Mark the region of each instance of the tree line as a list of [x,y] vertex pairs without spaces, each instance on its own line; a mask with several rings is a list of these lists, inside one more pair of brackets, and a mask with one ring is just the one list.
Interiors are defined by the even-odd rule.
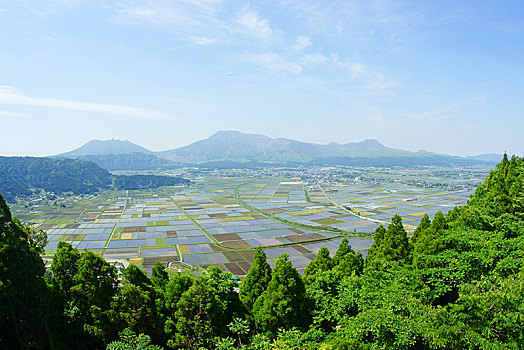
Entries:
[[71,159],[58,159],[34,157],[0,157],[0,191],[8,202],[18,196],[30,196],[35,191],[43,190],[57,194],[68,192],[79,194],[88,194],[110,189],[121,190],[132,190],[146,188],[154,188],[162,186],[184,185],[189,184],[189,180],[178,177],[151,175],[136,175],[130,176],[114,175],[90,161]]
[[48,271],[40,257],[45,241],[45,234],[23,226],[11,214],[5,201],[0,197],[0,344],[2,348],[104,349],[503,349],[520,349],[524,343],[524,159],[505,156],[479,187],[465,206],[455,208],[445,215],[439,211],[431,220],[426,214],[410,238],[405,230],[400,216],[395,215],[387,228],[380,226],[375,233],[375,240],[366,257],[352,250],[345,238],[333,256],[323,247],[301,276],[284,253],[272,270],[262,249],[257,249],[253,264],[240,286],[230,273],[213,266],[200,276],[180,273],[168,274],[160,263],[155,264],[150,278],[134,264],[125,269],[120,280],[115,268],[93,252],[82,252],[61,241]]

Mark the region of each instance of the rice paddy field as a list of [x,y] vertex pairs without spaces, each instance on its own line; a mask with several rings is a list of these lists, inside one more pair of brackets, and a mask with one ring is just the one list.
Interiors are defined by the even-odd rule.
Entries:
[[372,242],[372,234],[378,225],[386,224],[396,212],[401,215],[408,230],[413,229],[426,212],[432,217],[439,210],[446,212],[455,206],[464,204],[471,193],[467,191],[445,191],[393,183],[375,184],[354,182],[343,184],[306,183],[298,178],[271,177],[263,178],[239,177],[210,177],[193,178],[191,187],[169,187],[145,191],[105,192],[95,196],[72,196],[61,200],[59,205],[48,203],[34,204],[29,208],[20,203],[12,206],[13,211],[20,220],[48,233],[46,256],[52,257],[60,241],[68,242],[81,250],[90,250],[110,260],[124,260],[138,265],[149,271],[157,260],[165,264],[170,262],[196,270],[215,265],[240,277],[246,275],[252,263],[256,246],[264,248],[271,266],[281,254],[286,253],[300,273],[316,255],[321,247],[325,246],[334,254],[343,237],[347,236],[353,249],[361,251],[365,255]]

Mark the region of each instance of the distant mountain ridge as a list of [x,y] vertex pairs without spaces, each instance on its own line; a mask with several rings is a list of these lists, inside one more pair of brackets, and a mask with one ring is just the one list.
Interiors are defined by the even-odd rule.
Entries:
[[153,152],[143,147],[126,140],[120,140],[112,139],[110,140],[92,140],[88,142],[82,146],[74,150],[60,154],[59,153],[58,157],[68,157],[92,155],[122,154],[138,153],[153,154]]
[[187,165],[202,167],[216,165],[236,167],[240,165],[294,165],[301,164],[324,165],[386,166],[447,165],[487,164],[492,162],[483,159],[458,157],[422,151],[414,152],[387,147],[374,139],[368,139],[363,141],[343,144],[332,142],[327,145],[303,142],[284,138],[272,138],[263,135],[242,133],[238,131],[219,131],[207,138],[179,148],[157,152],[153,152],[128,141],[113,140],[103,141],[94,140],[75,150],[61,154],[60,157],[80,158],[92,161],[109,170],[120,170],[128,166],[138,170],[166,168]]
[[287,162],[307,162],[320,157],[349,156],[358,157],[356,156],[370,157],[387,155],[392,156],[408,156],[411,152],[388,148],[372,138],[361,142],[344,144],[332,143],[325,145],[304,142],[282,138],[271,138],[263,135],[251,134],[245,134],[238,131],[219,131],[208,138],[180,148],[157,153],[160,157],[179,162],[190,162],[199,163],[213,161],[252,161],[276,163]]
[[503,155],[501,154],[478,154],[480,155],[473,156],[469,156],[466,158],[470,159],[479,160],[496,164],[500,162],[503,157]]

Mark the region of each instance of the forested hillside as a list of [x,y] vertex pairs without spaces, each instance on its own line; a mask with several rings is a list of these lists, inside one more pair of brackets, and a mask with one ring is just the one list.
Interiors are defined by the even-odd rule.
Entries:
[[116,269],[92,252],[81,252],[62,241],[47,273],[39,256],[42,251],[44,235],[33,232],[12,218],[5,202],[0,196],[0,343],[1,348],[146,349],[148,343],[167,349],[508,349],[522,349],[524,338],[524,162],[522,158],[504,156],[503,160],[479,187],[466,206],[454,209],[445,215],[439,212],[432,219],[426,216],[410,238],[405,231],[400,216],[395,216],[388,228],[379,227],[375,233],[375,241],[365,260],[343,240],[333,258],[324,247],[300,276],[285,254],[279,258],[274,269],[267,264],[264,252],[258,248],[253,265],[236,293],[237,284],[229,273],[213,267],[199,277],[176,273],[169,278],[161,265],[155,265],[151,279],[132,264],[124,272],[122,281],[118,281]]
[[180,166],[175,163],[165,159],[159,158],[152,154],[136,153],[129,153],[127,154],[111,154],[89,155],[75,156],[74,159],[79,159],[93,162],[102,168],[110,171],[121,170],[144,170],[167,169],[172,169]]
[[134,189],[155,187],[169,185],[188,184],[188,180],[177,177],[147,175],[125,176],[112,175],[106,170],[89,161],[69,159],[56,159],[33,157],[0,157],[0,191],[7,200],[11,200],[16,196],[27,196],[36,191],[42,190],[58,194],[66,192],[71,192],[77,194],[93,193],[97,191],[109,189]]

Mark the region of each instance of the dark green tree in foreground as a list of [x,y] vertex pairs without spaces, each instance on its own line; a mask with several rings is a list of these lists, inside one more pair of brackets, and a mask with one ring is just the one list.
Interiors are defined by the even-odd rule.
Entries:
[[174,342],[168,342],[168,346],[173,347],[183,347],[191,349],[197,349],[211,346],[213,338],[221,334],[225,327],[220,327],[223,323],[223,315],[221,312],[220,301],[217,296],[213,293],[213,289],[205,283],[203,278],[199,277],[194,280],[193,284],[187,291],[183,293],[177,305],[177,310],[175,314],[176,320],[176,329],[177,333]]
[[311,284],[314,280],[316,275],[326,271],[330,271],[333,266],[333,262],[330,256],[329,250],[325,247],[321,247],[318,254],[316,258],[307,265],[304,272],[304,279],[307,285]]
[[157,261],[152,269],[151,283],[152,283],[154,287],[160,288],[164,288],[167,283],[168,283],[169,279],[169,278],[168,274],[163,265],[161,262]]
[[412,263],[412,246],[408,239],[407,234],[403,226],[401,217],[397,214],[392,219],[392,221],[387,230],[380,226],[378,227],[375,233],[375,240],[366,257],[365,262],[365,267],[377,270],[385,269],[393,265],[407,265]]
[[279,328],[290,329],[293,327],[305,328],[309,321],[307,305],[307,301],[305,297],[305,287],[302,278],[292,264],[288,259],[288,255],[285,252],[278,260],[272,273],[272,277],[267,288],[256,301],[253,308],[255,323],[258,329],[274,336]]
[[356,253],[349,244],[349,240],[345,237],[341,242],[338,249],[333,258],[333,271],[335,279],[340,280],[346,277],[353,275],[359,275],[363,272],[364,262],[361,252]]
[[161,350],[162,348],[158,346],[150,344],[151,340],[148,335],[142,334],[137,335],[130,329],[126,328],[120,335],[120,340],[111,342],[106,349],[109,350]]
[[421,267],[426,265],[425,259],[424,255],[434,255],[445,249],[445,244],[444,240],[445,234],[445,230],[447,227],[446,218],[440,210],[436,214],[433,220],[427,227],[427,221],[421,221],[421,225],[419,225],[415,231],[417,231],[417,235],[414,234],[412,239],[414,255],[413,262],[414,266]]
[[262,248],[258,247],[255,254],[253,263],[240,287],[239,296],[243,304],[250,310],[251,310],[258,297],[266,290],[271,278],[271,268],[267,262],[267,257]]
[[46,286],[43,278],[45,269],[41,256],[46,240],[45,234],[35,232],[29,228],[23,226],[16,218],[12,218],[10,210],[1,194],[0,196],[0,348],[9,349],[36,347],[43,346],[46,341],[45,319],[47,302],[46,297]]
[[431,221],[427,213],[422,217],[422,218],[419,224],[412,234],[411,241],[413,245],[417,242],[418,239],[422,232],[423,232],[430,227]]

